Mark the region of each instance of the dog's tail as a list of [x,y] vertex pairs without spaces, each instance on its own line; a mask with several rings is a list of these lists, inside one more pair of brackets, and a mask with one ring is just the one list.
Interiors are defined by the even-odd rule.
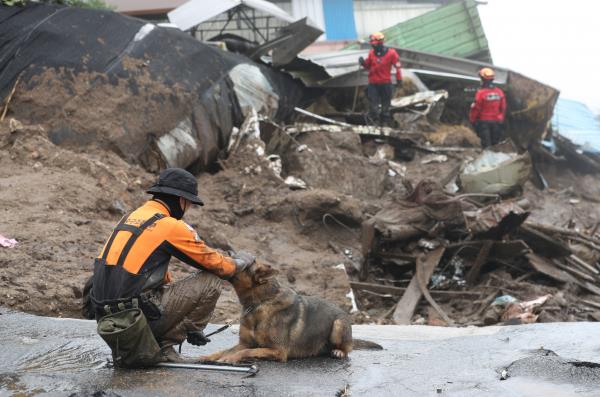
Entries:
[[356,350],[383,350],[383,347],[377,343],[361,339],[353,339],[353,349]]

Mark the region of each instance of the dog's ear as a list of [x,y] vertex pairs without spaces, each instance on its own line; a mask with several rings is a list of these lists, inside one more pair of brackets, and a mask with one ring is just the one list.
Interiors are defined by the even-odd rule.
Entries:
[[257,262],[257,266],[258,265],[255,269],[254,274],[254,278],[255,282],[259,284],[263,284],[266,283],[268,278],[276,273],[276,269],[275,269],[271,266],[267,264]]

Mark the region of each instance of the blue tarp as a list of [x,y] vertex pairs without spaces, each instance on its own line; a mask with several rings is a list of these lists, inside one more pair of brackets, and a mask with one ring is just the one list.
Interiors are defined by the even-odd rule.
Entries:
[[600,122],[595,114],[583,103],[567,99],[559,98],[556,104],[552,121],[553,129],[561,135],[580,147],[584,152],[591,153],[600,154]]

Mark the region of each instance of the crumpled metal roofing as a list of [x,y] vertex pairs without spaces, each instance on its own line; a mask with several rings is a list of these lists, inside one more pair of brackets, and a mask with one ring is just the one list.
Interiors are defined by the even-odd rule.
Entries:
[[[477,8],[477,3],[473,0],[465,0],[451,3],[419,16],[397,24],[383,30],[386,38],[386,46],[397,47],[440,54],[492,63],[490,51]],[[356,44],[348,47],[353,49],[359,47]]]

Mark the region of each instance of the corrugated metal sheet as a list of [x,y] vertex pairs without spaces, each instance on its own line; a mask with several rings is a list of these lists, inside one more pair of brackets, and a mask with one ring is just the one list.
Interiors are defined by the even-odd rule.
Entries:
[[492,63],[487,40],[480,20],[476,2],[472,0],[464,0],[443,6],[435,10],[383,30],[386,36],[386,41],[389,46],[407,48],[415,50],[457,57],[472,59]]
[[559,134],[567,138],[577,145],[581,146],[583,151],[593,153],[600,153],[600,123],[593,112],[583,103],[567,99],[559,98],[555,106],[552,121],[553,128],[559,132]]
[[328,40],[335,40],[356,39],[357,37],[354,16],[353,0],[322,0],[323,4],[323,10],[325,22],[325,33]]

